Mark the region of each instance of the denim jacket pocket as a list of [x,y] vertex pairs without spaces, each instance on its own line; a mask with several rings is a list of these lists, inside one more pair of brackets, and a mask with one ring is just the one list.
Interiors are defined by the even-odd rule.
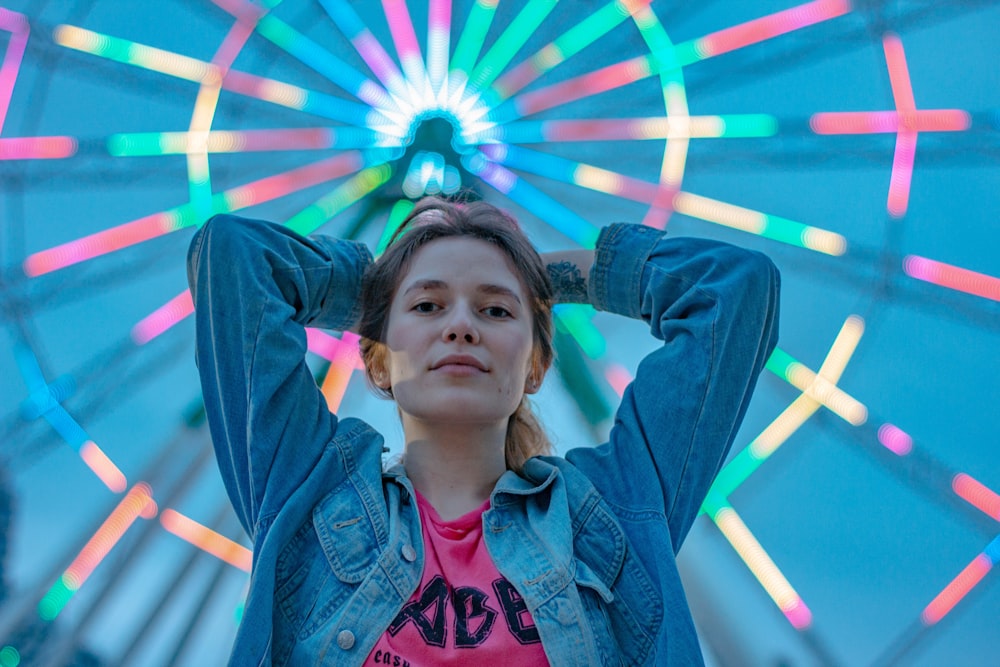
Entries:
[[604,503],[600,502],[594,508],[575,537],[575,549],[577,556],[575,580],[596,639],[604,656],[605,664],[646,665],[664,615],[663,600],[617,520]]
[[378,561],[379,550],[375,530],[366,507],[348,478],[316,505],[313,511],[313,523],[327,561],[333,572],[340,581],[352,584],[360,584]]

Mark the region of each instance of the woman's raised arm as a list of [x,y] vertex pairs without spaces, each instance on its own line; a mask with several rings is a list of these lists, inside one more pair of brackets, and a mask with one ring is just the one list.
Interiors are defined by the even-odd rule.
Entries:
[[666,518],[675,552],[679,548],[736,435],[758,377],[777,340],[779,273],[771,261],[759,253],[711,240],[663,236],[662,232],[638,225],[614,224],[601,231],[587,283],[588,298],[596,308],[646,321],[653,336],[664,342],[640,362],[634,379],[625,392],[607,443],[599,447],[573,449],[566,457],[590,478],[604,497],[628,515],[655,513]]
[[372,257],[364,244],[319,236],[306,238],[276,224],[226,215],[213,216],[194,236],[188,253],[188,279],[195,305],[196,355],[209,425],[225,485],[244,528],[254,538],[263,503],[276,510],[308,473],[336,429],[337,418],[330,413],[306,363],[306,325],[343,330],[353,326],[359,315],[358,297],[362,276]]

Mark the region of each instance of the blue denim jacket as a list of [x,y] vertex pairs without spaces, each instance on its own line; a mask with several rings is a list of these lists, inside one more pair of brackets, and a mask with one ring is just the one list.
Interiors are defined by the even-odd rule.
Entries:
[[[513,584],[531,614],[551,665],[701,665],[702,657],[675,562],[676,555],[733,440],[760,372],[776,341],[779,276],[773,264],[761,254],[707,240],[667,237],[647,227],[615,223],[601,231],[589,283],[590,300],[596,308],[643,320],[664,344],[644,358],[623,398],[607,444],[570,450],[565,456],[529,459],[520,477],[509,470],[498,480],[483,518],[485,543],[500,572]],[[305,362],[305,325],[346,330],[358,320],[360,279],[372,256],[363,244],[320,236],[305,238],[274,224],[222,215],[212,219],[195,235],[189,254],[189,279],[196,306],[197,355],[210,427],[223,479],[241,522],[253,540],[254,563],[247,603],[231,659],[231,665],[360,665],[419,584],[424,558],[420,522],[411,484],[400,467],[383,471],[383,439],[368,423],[331,414]]]

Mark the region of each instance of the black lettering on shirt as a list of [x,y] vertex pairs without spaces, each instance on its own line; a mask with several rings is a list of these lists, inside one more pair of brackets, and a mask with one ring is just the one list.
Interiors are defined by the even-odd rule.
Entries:
[[[419,598],[408,603],[404,606],[388,628],[390,635],[395,636],[407,623],[412,622],[426,644],[441,647],[445,646],[447,637],[445,612],[448,596],[448,588],[447,584],[442,576],[436,575],[423,590]],[[433,617],[428,617],[425,613],[434,606]]]
[[[468,648],[480,645],[489,637],[498,613],[486,604],[489,597],[486,593],[474,587],[459,587],[454,592],[452,598],[456,616],[455,641],[456,648]],[[472,630],[475,620],[482,618],[477,629]]]
[[529,626],[524,624],[522,616],[528,613],[527,605],[522,597],[508,580],[501,578],[493,581],[493,587],[504,614],[506,622],[511,633],[521,645],[541,642],[537,629],[533,623]]

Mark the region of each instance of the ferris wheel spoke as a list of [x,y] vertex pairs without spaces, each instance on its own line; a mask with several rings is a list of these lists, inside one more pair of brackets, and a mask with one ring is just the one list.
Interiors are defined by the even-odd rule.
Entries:
[[[29,255],[23,265],[26,275],[35,277],[116,251],[203,222],[205,218],[195,206],[190,203],[159,212]],[[365,158],[360,151],[350,151],[323,160],[235,187],[212,196],[212,209],[214,213],[231,212],[276,199],[312,186],[358,171],[365,166]]]

